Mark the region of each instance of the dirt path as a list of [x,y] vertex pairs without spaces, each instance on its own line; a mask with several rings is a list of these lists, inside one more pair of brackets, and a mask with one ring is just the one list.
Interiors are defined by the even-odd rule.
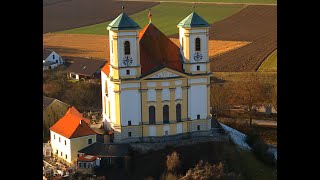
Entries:
[[277,4],[272,4],[256,3],[237,3],[233,2],[235,3],[229,2],[203,2],[199,1],[201,2],[196,1],[198,2],[182,1],[176,1],[172,0],[168,1],[154,0],[114,0],[117,1],[125,1],[142,2],[151,2],[168,3],[187,3],[194,4],[192,3],[201,4],[209,4],[226,5],[256,5],[273,6],[277,6]]

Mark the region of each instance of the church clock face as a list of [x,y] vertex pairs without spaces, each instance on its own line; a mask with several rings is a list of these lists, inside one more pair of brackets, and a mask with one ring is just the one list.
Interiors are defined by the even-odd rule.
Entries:
[[123,64],[126,66],[128,66],[132,64],[133,60],[130,56],[124,56],[123,60]]
[[203,58],[203,56],[201,52],[195,52],[193,56],[194,60],[197,61],[201,61]]

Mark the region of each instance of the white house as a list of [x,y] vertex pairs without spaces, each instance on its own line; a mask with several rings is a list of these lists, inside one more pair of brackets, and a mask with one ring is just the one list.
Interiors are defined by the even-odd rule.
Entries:
[[51,50],[45,49],[43,49],[43,70],[53,69],[57,67],[59,65],[65,64],[64,63],[64,61],[60,55],[55,52]]
[[78,151],[96,142],[96,133],[89,127],[90,119],[83,118],[82,114],[77,111],[74,107],[71,107],[63,117],[59,120],[52,126],[50,128],[51,143],[53,155],[58,157],[64,160],[68,163],[72,164],[77,161],[77,157]]

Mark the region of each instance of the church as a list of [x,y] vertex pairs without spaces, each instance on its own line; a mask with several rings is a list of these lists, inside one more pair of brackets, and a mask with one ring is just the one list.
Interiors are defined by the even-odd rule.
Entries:
[[199,131],[209,131],[211,127],[210,100],[210,76],[212,76],[208,55],[209,25],[206,21],[195,12],[193,12],[177,25],[179,29],[179,36],[180,48],[175,44],[152,23],[150,13],[149,14],[150,22],[142,30],[126,13],[122,13],[108,25],[109,35],[110,55],[110,59],[102,69],[101,74],[103,117],[103,122],[105,129],[112,133],[114,142],[133,142],[138,141],[144,138],[168,136]]

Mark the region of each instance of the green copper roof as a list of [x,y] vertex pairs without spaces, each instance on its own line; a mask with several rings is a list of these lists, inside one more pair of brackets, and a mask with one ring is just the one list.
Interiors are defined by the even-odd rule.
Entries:
[[192,12],[192,13],[180,22],[180,23],[176,26],[185,28],[200,27],[208,27],[211,25],[207,22],[195,12]]
[[140,29],[139,25],[130,18],[127,14],[123,13],[122,13],[108,25],[107,29],[110,30],[129,30]]

